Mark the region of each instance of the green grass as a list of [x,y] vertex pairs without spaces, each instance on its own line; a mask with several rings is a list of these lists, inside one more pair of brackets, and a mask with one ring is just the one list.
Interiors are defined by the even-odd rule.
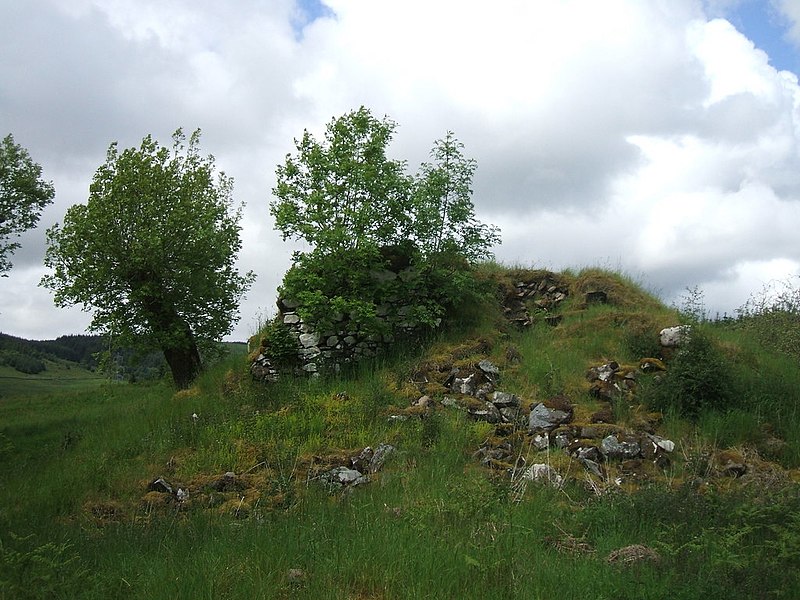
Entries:
[[[732,589],[746,598],[793,598],[800,594],[800,499],[794,471],[780,471],[786,477],[745,481],[705,477],[709,455],[727,448],[756,453],[771,435],[783,440],[774,469],[798,465],[800,384],[796,366],[733,329],[711,328],[710,333],[726,360],[725,367],[736,392],[734,405],[701,411],[692,421],[670,410],[657,431],[680,445],[672,464],[661,476],[622,491],[609,481],[591,487],[582,475],[559,489],[535,481],[514,490],[506,473],[482,468],[472,454],[496,430],[454,409],[438,409],[428,417],[389,422],[386,415],[403,410],[424,391],[410,381],[421,364],[446,369],[487,357],[502,368],[500,388],[517,394],[527,403],[566,393],[583,419],[599,406],[587,394],[586,368],[611,360],[634,365],[652,348],[649,338],[678,317],[625,278],[596,270],[567,276],[576,290],[607,286],[615,304],[584,307],[576,293],[561,309],[564,319],[557,328],[541,324],[516,332],[491,313],[427,342],[402,349],[335,379],[287,380],[267,387],[250,381],[242,356],[233,356],[205,372],[191,390],[176,394],[163,383],[135,384],[85,381],[70,389],[45,387],[2,398],[0,411],[0,598],[295,598],[334,599],[501,598],[729,598]],[[331,492],[313,480],[315,465],[385,442],[397,448],[371,482],[347,492]],[[146,499],[147,483],[158,477],[191,485],[192,495],[183,508]],[[660,562],[624,567],[606,561],[613,550],[639,543],[658,551]],[[228,471],[252,478],[251,490],[211,494],[199,484]],[[571,459],[560,450],[529,457],[565,468]],[[633,399],[616,409],[624,421],[639,414]],[[432,383],[429,390],[438,400],[443,393]]]
[[47,369],[41,373],[34,375],[24,374],[8,366],[0,366],[0,402],[7,398],[28,395],[41,395],[49,393],[64,392],[85,390],[92,386],[100,386],[107,380],[101,375],[78,367],[73,363],[65,361],[49,361],[45,361]]

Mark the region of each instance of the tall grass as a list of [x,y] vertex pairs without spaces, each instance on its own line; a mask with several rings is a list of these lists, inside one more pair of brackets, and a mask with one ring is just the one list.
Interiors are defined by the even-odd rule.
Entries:
[[[662,477],[626,494],[609,481],[600,489],[579,478],[560,487],[530,481],[522,493],[512,488],[508,473],[481,468],[472,453],[496,432],[493,425],[470,420],[464,412],[439,408],[427,416],[389,421],[386,416],[407,406],[419,391],[410,380],[419,362],[472,364],[484,357],[503,367],[499,386],[528,402],[566,393],[582,419],[597,407],[587,394],[586,367],[611,360],[634,365],[653,349],[652,340],[662,326],[675,324],[676,312],[654,303],[623,277],[593,270],[569,276],[576,294],[560,308],[564,317],[558,328],[539,323],[525,331],[515,331],[489,312],[421,344],[406,347],[338,377],[301,380],[287,378],[270,387],[251,382],[244,363],[233,359],[209,369],[189,391],[176,394],[163,384],[124,384],[3,400],[0,412],[0,598],[377,598],[728,598],[732,584],[741,597],[798,597],[800,498],[795,487],[772,487],[767,502],[760,487],[716,484],[692,460],[721,447],[758,447],[774,435],[785,440],[776,459],[788,467],[799,464],[798,369],[734,329],[711,327],[708,333],[724,360],[723,370],[736,391],[729,406],[704,406],[691,421],[670,408],[659,432],[681,443],[681,453]],[[147,483],[159,475],[177,481],[212,479],[228,471],[257,478],[259,499],[232,497],[248,510],[225,510],[216,502],[155,507],[144,501]],[[314,479],[313,466],[384,442],[397,448],[369,483],[349,490],[331,490]],[[625,567],[607,562],[612,551],[631,544],[643,544],[659,552],[660,560]],[[579,291],[598,287],[609,290],[612,304],[582,307]]]

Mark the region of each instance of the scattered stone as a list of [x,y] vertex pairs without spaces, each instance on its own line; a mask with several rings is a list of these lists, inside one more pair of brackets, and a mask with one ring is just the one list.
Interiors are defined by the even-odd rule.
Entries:
[[563,423],[569,422],[571,415],[567,412],[546,407],[543,403],[539,403],[531,409],[529,417],[529,432],[534,433],[540,430],[551,430]]
[[586,376],[589,381],[600,381],[609,382],[613,381],[614,375],[620,369],[620,365],[615,360],[600,366],[590,367]]
[[597,462],[587,458],[579,458],[579,460],[586,470],[596,476],[600,477],[604,477],[604,472],[602,466]]
[[525,470],[522,476],[523,479],[531,481],[546,481],[559,488],[563,483],[563,477],[554,469],[548,465],[540,463],[532,465]]
[[549,445],[549,433],[543,433],[541,434],[537,434],[533,439],[532,444],[536,450],[542,451],[548,449]]
[[495,382],[499,379],[500,373],[500,369],[488,360],[483,359],[477,365],[481,372],[491,381]]
[[673,441],[659,437],[660,436],[649,435],[651,436],[647,436],[652,440],[656,447],[668,453],[673,452],[675,448],[675,444]]
[[374,474],[380,470],[390,454],[395,451],[395,447],[388,444],[382,443],[375,449],[369,446],[365,447],[358,455],[350,459],[351,465],[353,469],[362,473]]
[[423,395],[412,403],[412,406],[419,406],[425,408],[429,407],[433,404],[433,400],[427,395]]
[[368,473],[375,473],[381,469],[389,455],[395,452],[396,448],[389,444],[381,443],[376,449],[369,465]]
[[567,448],[571,444],[573,440],[573,434],[569,431],[564,430],[556,432],[553,436],[554,442],[555,447],[562,449]]
[[167,481],[162,478],[157,478],[148,484],[147,490],[151,492],[156,492],[169,494],[173,494],[173,488]]
[[498,423],[502,421],[502,416],[499,410],[492,402],[485,401],[479,406],[468,406],[468,414],[478,421],[485,421],[489,423]]
[[748,469],[744,457],[738,452],[730,450],[720,452],[717,456],[717,462],[719,470],[725,476],[736,478],[740,477],[747,473]]
[[357,470],[342,466],[343,467],[337,467],[320,475],[318,478],[333,487],[354,487],[368,482],[370,479]]
[[629,459],[638,458],[642,452],[639,443],[628,441],[622,441],[621,443],[615,435],[610,435],[602,440],[600,450],[607,459],[620,459],[624,460]]
[[520,400],[516,395],[501,391],[495,391],[492,398],[492,402],[497,408],[520,407]]
[[441,401],[442,406],[451,408],[455,408],[462,409],[461,405],[454,398],[445,396]]
[[667,370],[665,363],[661,360],[656,358],[643,358],[640,362],[639,366],[640,370],[646,373],[655,372],[662,372]]

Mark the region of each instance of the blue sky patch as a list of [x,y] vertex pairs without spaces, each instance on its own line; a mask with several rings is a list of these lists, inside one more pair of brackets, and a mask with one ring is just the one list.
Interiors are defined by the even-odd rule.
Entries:
[[295,32],[295,36],[299,39],[303,37],[303,31],[308,25],[321,18],[333,18],[336,16],[334,11],[321,0],[296,0],[296,6],[295,17],[292,22],[292,26]]
[[760,49],[768,54],[770,64],[779,70],[787,70],[800,75],[800,50],[786,40],[789,24],[786,18],[778,12],[769,0],[744,0],[738,4],[726,14],[728,20]]

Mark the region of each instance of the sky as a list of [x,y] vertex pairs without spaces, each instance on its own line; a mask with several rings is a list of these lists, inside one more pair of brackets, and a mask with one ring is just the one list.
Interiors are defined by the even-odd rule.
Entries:
[[56,309],[51,292],[41,287],[46,228],[61,222],[69,206],[87,201],[89,184],[112,141],[122,148],[137,146],[148,133],[167,145],[175,128],[202,129],[201,151],[215,155],[217,166],[235,179],[234,199],[244,204],[239,270],[254,270],[258,279],[241,304],[241,318],[228,339],[244,340],[275,313],[276,290],[298,245],[282,240],[269,213],[276,168],[306,129],[319,136],[330,120],[363,105],[399,123],[389,157],[406,160],[414,173],[436,141],[452,130],[476,163],[473,200],[479,220],[500,226],[503,240],[493,253],[504,264],[557,270],[600,267],[623,271],[668,303],[679,306],[688,289],[701,291],[709,313],[730,314],[772,281],[796,278],[800,272],[800,0],[553,0],[545,1],[385,0],[0,0],[0,135],[13,134],[56,187],[56,201],[44,210],[38,227],[23,234],[8,277],[0,279],[0,331],[32,340],[84,332],[92,317],[78,308]]

